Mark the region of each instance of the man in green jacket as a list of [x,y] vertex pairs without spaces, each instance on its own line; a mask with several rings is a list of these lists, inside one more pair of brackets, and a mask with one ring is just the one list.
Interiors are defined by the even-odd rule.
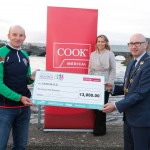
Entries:
[[0,49],[0,150],[6,150],[10,132],[12,128],[12,132],[13,140],[12,150],[25,150],[27,145],[30,117],[30,108],[33,104],[31,100],[30,99],[31,95],[30,90],[29,91],[27,84],[33,84],[36,70],[31,75],[31,70],[30,65],[29,58],[26,52],[21,49],[21,46],[26,38],[25,31],[20,25],[15,25],[10,27],[8,35],[9,43],[1,48]]

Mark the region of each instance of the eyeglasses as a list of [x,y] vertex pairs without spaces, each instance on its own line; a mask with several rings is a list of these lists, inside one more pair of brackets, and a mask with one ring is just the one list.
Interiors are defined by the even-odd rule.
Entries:
[[140,47],[142,43],[146,43],[144,42],[137,42],[133,43],[128,43],[128,46],[131,47],[135,46],[136,47]]

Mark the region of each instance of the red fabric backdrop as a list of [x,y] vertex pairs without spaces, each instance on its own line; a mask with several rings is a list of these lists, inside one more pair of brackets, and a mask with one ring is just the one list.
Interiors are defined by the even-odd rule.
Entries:
[[[77,73],[86,74],[88,70],[88,66],[90,53],[94,50],[96,35],[97,37],[97,26],[98,10],[92,9],[69,8],[55,7],[48,7],[47,12],[47,33],[46,56],[46,69],[51,71]],[[93,124],[94,116],[92,111],[88,109],[58,107],[52,106],[45,106],[44,125],[44,129],[93,129]]]

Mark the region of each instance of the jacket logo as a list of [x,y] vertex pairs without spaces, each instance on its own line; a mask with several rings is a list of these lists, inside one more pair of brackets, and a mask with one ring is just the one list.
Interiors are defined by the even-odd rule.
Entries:
[[9,55],[6,59],[6,62],[10,61],[9,60]]
[[25,65],[26,67],[27,65],[28,61],[24,58],[23,57],[23,61]]

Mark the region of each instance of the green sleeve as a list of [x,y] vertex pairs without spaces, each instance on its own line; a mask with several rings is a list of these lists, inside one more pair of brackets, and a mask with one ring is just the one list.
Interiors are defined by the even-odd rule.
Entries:
[[[31,84],[35,81],[30,80],[31,73],[30,60],[29,63],[28,67],[27,80],[27,84]],[[23,50],[20,51],[25,55],[25,56],[29,61],[29,57],[27,53]]]
[[29,63],[27,76],[27,83],[29,84],[31,84],[35,81],[31,80],[30,81],[31,71],[30,63]]

